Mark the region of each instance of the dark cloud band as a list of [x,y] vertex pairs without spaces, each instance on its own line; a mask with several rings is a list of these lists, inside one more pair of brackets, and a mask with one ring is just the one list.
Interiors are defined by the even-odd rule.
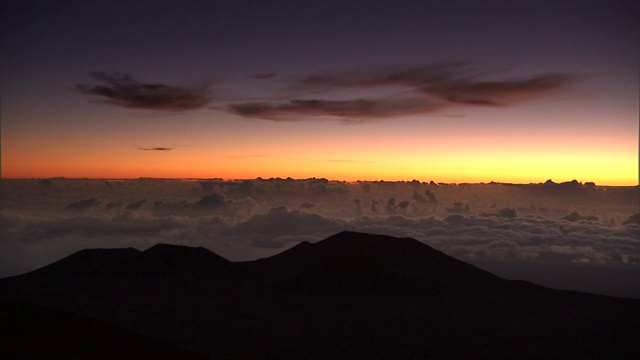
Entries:
[[363,99],[342,101],[328,100],[293,100],[283,103],[269,103],[265,102],[234,104],[229,106],[228,110],[232,113],[245,117],[281,121],[290,121],[303,120],[308,117],[323,116],[330,116],[342,118],[365,119],[380,119],[406,115],[431,113],[441,108],[441,103],[419,98],[396,100],[377,99],[367,100]]
[[108,104],[127,108],[170,111],[182,111],[200,109],[209,103],[211,99],[208,95],[207,86],[192,87],[190,88],[151,83],[143,83],[124,73],[92,72],[88,74],[103,85],[76,84],[73,89],[81,94],[97,96],[102,98],[101,102]]
[[[280,121],[296,121],[321,116],[328,116],[343,120],[348,119],[362,120],[387,118],[420,114],[431,114],[447,108],[466,106],[508,106],[517,104],[522,102],[548,98],[567,88],[581,78],[577,75],[560,73],[535,75],[521,78],[505,78],[497,80],[486,80],[494,72],[460,63],[436,63],[415,67],[389,67],[380,69],[348,71],[339,73],[317,74],[305,77],[290,84],[290,90],[299,93],[301,98],[313,95],[313,99],[294,99],[287,101],[248,102],[232,104],[227,107],[228,112],[244,117]],[[341,100],[326,100],[317,98],[319,93],[381,87],[400,87],[405,89],[397,90],[387,98],[377,99],[364,98]]]
[[136,149],[144,151],[169,151],[173,150],[173,148],[165,147],[155,147],[147,148],[139,147]]

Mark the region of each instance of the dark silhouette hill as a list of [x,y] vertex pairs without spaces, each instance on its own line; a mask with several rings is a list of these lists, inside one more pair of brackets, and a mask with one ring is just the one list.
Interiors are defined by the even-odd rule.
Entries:
[[451,290],[461,286],[475,286],[501,282],[502,279],[468,264],[453,258],[414,239],[408,238],[391,238],[386,236],[344,231],[315,244],[303,242],[278,255],[248,263],[247,267],[271,281],[285,282],[290,287],[313,289],[336,289],[362,291],[366,289],[385,291]]
[[39,306],[23,301],[0,298],[0,327],[2,336],[0,350],[0,358],[16,360],[63,359],[92,359],[96,360],[129,359],[140,359],[147,358],[173,360],[178,359],[207,359],[202,355],[186,351],[174,345],[159,341],[98,320],[88,318],[75,314]]
[[122,272],[130,263],[131,259],[139,256],[140,252],[133,248],[127,248],[125,249],[87,249],[79,251],[67,257],[42,268],[27,274],[28,277],[33,278],[89,276],[104,276],[116,274]]
[[507,358],[544,359],[589,358],[637,358],[640,354],[640,300],[618,298],[550,289],[521,281],[508,281],[453,258],[414,239],[349,232],[342,232],[316,243],[303,242],[275,256],[248,262],[233,263],[205,249],[161,244],[142,252],[132,249],[82,251],[31,273],[0,280],[0,296],[23,300],[106,322],[219,359],[235,358],[322,359],[360,358],[409,359],[438,358]]
[[78,278],[97,277],[138,277],[145,276],[149,277],[164,276],[213,277],[231,269],[231,262],[207,249],[167,244],[158,244],[142,252],[132,248],[120,249],[90,249],[82,250],[52,264],[27,274],[25,276],[34,279]]
[[131,267],[139,274],[143,274],[153,276],[179,276],[202,277],[216,277],[220,274],[229,271],[231,267],[231,262],[224,258],[202,247],[195,248],[191,247],[165,244],[158,244],[142,252]]

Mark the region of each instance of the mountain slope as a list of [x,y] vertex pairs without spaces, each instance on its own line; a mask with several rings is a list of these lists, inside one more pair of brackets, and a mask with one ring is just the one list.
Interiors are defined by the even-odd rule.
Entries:
[[16,300],[0,298],[0,327],[2,335],[2,346],[0,346],[0,358],[17,360],[22,359],[29,360],[58,358],[75,359],[139,359],[143,358],[164,359],[205,359],[205,356],[183,350],[173,345],[156,340],[101,321]]
[[49,265],[27,274],[30,278],[47,277],[86,276],[102,276],[109,275],[120,272],[128,267],[132,259],[140,255],[140,251],[133,248],[128,248],[124,249],[86,249],[77,252]]
[[132,248],[120,249],[88,249],[79,251],[69,256],[42,268],[18,277],[25,277],[33,280],[46,279],[109,277],[174,276],[205,277],[216,276],[220,273],[230,270],[232,266],[230,261],[202,247],[195,248],[184,246],[165,244],[158,244],[142,252]]
[[139,274],[144,274],[150,276],[178,276],[201,277],[215,277],[220,274],[230,270],[232,266],[230,261],[202,247],[195,248],[191,247],[165,244],[158,244],[141,253],[139,257],[135,259],[135,263],[129,265]]
[[519,281],[507,281],[448,256],[414,239],[349,232],[343,232],[316,243],[303,243],[272,257],[249,262],[232,263],[204,249],[162,245],[140,252],[132,249],[80,252],[49,266],[26,275],[0,280],[0,296],[9,296],[110,322],[148,336],[175,343],[190,350],[206,353],[212,358],[381,358],[575,358],[635,358],[640,355],[640,301],[549,289]]
[[400,291],[408,292],[423,291],[445,291],[464,286],[488,286],[502,282],[500,278],[442,253],[414,239],[350,232],[344,231],[314,244],[303,243],[272,257],[255,261],[246,265],[250,270],[265,277],[281,286],[299,289],[332,289],[381,292]]

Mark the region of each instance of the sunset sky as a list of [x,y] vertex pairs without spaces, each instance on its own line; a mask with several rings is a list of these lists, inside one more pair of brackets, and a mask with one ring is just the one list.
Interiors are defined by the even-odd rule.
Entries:
[[500,182],[529,183],[577,180],[605,185],[638,185],[640,10],[634,1],[391,1],[385,2],[317,1],[9,1],[0,6],[0,67],[2,178],[133,178],[144,177],[244,179],[260,177],[326,178],[340,180],[413,180],[447,182]]

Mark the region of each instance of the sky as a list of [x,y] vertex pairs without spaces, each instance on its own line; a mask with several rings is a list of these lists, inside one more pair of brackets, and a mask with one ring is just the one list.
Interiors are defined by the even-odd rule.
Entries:
[[640,37],[639,8],[634,1],[570,1],[212,1],[5,1],[0,7],[1,178],[211,178],[234,179],[275,178],[357,180],[538,183],[551,179],[557,182],[576,180],[605,185],[638,185],[638,142]]

